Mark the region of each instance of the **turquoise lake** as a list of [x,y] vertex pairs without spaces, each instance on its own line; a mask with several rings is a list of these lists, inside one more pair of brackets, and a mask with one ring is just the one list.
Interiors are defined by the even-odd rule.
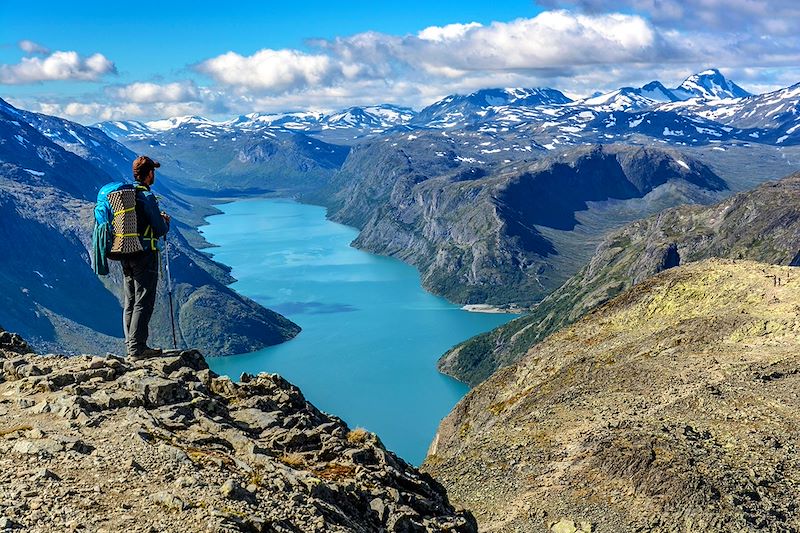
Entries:
[[436,371],[436,360],[454,344],[513,319],[515,315],[471,313],[423,290],[416,269],[399,261],[363,252],[349,246],[358,233],[356,229],[326,220],[324,208],[280,199],[243,200],[218,206],[224,214],[212,216],[201,230],[208,241],[218,246],[209,250],[216,260],[232,267],[232,275],[238,280],[232,288],[298,323],[304,330],[292,341],[252,353],[208,360],[213,370],[237,380],[241,373],[276,372],[301,388],[306,398],[322,410],[344,419],[351,428],[362,427],[378,434],[386,446],[414,465],[420,464],[442,418],[468,390],[466,386]]

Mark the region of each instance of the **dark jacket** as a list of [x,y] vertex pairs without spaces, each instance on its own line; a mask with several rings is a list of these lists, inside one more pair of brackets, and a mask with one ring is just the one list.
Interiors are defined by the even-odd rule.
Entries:
[[144,250],[149,251],[158,251],[158,239],[166,235],[169,230],[169,226],[161,216],[157,198],[150,190],[147,186],[137,183],[136,186],[136,199],[137,231],[140,235],[140,239]]

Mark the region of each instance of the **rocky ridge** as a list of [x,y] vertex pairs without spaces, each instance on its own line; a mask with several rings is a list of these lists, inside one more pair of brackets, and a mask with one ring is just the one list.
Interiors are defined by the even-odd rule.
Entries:
[[738,194],[712,206],[680,206],[632,223],[610,234],[604,239],[586,265],[565,283],[532,309],[528,315],[461,343],[443,356],[438,365],[441,371],[474,386],[490,376],[496,369],[518,360],[546,337],[632,286],[665,269],[712,257],[753,260],[767,263],[789,265],[797,261],[800,255],[800,174],[794,174],[781,180],[764,184],[751,191]]
[[[537,302],[558,287],[588,259],[597,241],[608,229],[623,224],[630,213],[606,216],[600,224],[581,226],[581,232],[574,231],[580,223],[575,214],[588,210],[589,204],[631,199],[635,218],[654,212],[645,198],[672,187],[675,193],[667,205],[696,201],[706,202],[727,190],[727,184],[704,164],[671,149],[617,145],[598,145],[575,148],[539,160],[510,163],[474,161],[460,154],[464,147],[453,138],[430,134],[397,139],[395,143],[377,142],[353,148],[334,185],[342,187],[328,203],[330,218],[362,229],[354,245],[369,252],[393,256],[419,268],[424,288],[458,303],[527,306]],[[550,238],[546,230],[559,234],[559,241]]]
[[495,373],[467,395],[442,423],[422,468],[441,479],[453,500],[473,510],[482,531],[521,531],[664,532],[797,531],[800,526],[800,395],[800,270],[748,261],[712,259],[669,270],[641,282],[597,310],[538,344],[520,361]]
[[477,532],[473,516],[450,506],[444,489],[427,474],[421,473],[384,448],[378,437],[362,429],[350,430],[342,420],[321,412],[305,400],[300,390],[275,374],[243,375],[239,384],[211,372],[198,351],[172,351],[161,357],[134,362],[117,356],[35,356],[20,337],[0,330],[0,529],[38,532],[61,531],[249,531],[272,532],[384,531],[413,532],[432,531]]

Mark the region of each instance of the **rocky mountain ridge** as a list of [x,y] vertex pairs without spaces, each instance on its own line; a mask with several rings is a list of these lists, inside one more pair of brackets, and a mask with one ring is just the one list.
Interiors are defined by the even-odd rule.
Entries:
[[[409,135],[392,143],[380,141],[355,147],[340,173],[333,179],[333,199],[319,199],[328,205],[330,218],[362,229],[353,245],[371,252],[393,256],[415,265],[421,271],[423,286],[456,302],[523,306],[535,303],[559,286],[591,254],[591,245],[581,252],[579,242],[586,238],[573,231],[579,223],[575,214],[588,209],[588,202],[600,203],[612,199],[640,199],[672,187],[670,203],[697,201],[727,189],[727,184],[701,163],[674,151],[652,148],[605,145],[578,148],[529,162],[483,164],[464,156],[462,139],[429,134],[420,136]],[[582,232],[599,237],[607,228],[585,226]],[[560,231],[558,241],[545,234],[547,229]],[[641,210],[653,209],[642,201]]]
[[[762,95],[752,95],[727,78],[718,69],[709,69],[688,77],[677,87],[669,89],[657,80],[640,87],[626,87],[575,101],[553,88],[487,88],[465,95],[449,95],[417,112],[388,104],[378,106],[354,107],[330,114],[309,111],[280,114],[253,113],[226,121],[213,121],[200,117],[178,117],[145,123],[112,121],[95,125],[123,143],[158,141],[178,130],[202,137],[212,132],[216,139],[224,141],[256,131],[269,134],[302,133],[335,144],[353,145],[402,131],[467,129],[527,139],[549,149],[586,143],[636,141],[638,135],[675,145],[748,142],[782,146],[797,145],[796,115],[793,123],[746,120],[736,124],[726,121],[718,122],[715,117],[738,113],[750,116],[765,116],[764,101],[775,102],[777,94],[783,105],[798,108],[798,97],[790,88]],[[634,114],[641,111],[653,111],[645,118]]]
[[427,474],[423,474],[384,448],[377,436],[359,428],[351,430],[342,420],[315,409],[297,388],[275,374],[242,375],[240,384],[212,373],[198,351],[173,351],[161,357],[134,362],[117,356],[35,356],[21,338],[0,330],[0,528],[36,532],[65,531],[129,531],[360,532],[477,531],[473,516],[450,506],[445,490]]
[[685,206],[674,208],[633,223],[609,234],[598,247],[593,256],[583,268],[524,316],[496,329],[468,340],[449,351],[439,361],[439,370],[474,386],[486,379],[496,370],[520,359],[549,335],[571,323],[628,288],[668,268],[713,257],[751,260],[782,265],[795,264],[800,249],[800,174],[795,174],[781,180],[764,184],[751,191],[740,193],[712,206]]
[[800,396],[799,320],[800,276],[796,268],[747,261],[713,259],[671,269],[643,281],[573,324],[546,338],[517,363],[497,371],[463,398],[441,425],[423,467],[443,482],[453,500],[473,510],[482,531],[618,532],[623,531],[684,532],[791,531],[799,528],[798,491],[800,484]]

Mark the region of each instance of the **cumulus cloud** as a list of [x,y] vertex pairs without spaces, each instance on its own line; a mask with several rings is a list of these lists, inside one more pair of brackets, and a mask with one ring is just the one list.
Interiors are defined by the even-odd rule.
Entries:
[[[217,118],[255,111],[276,112],[313,109],[327,111],[350,106],[389,102],[419,108],[451,93],[466,93],[486,87],[548,86],[557,88],[574,98],[627,85],[640,85],[656,79],[674,87],[689,75],[715,66],[748,90],[759,93],[796,83],[800,77],[800,41],[779,28],[771,34],[742,32],[747,24],[765,28],[778,23],[778,17],[766,15],[755,0],[730,0],[731,13],[724,13],[721,0],[701,0],[691,3],[674,0],[543,0],[555,7],[573,7],[543,12],[534,17],[487,24],[472,22],[427,27],[414,34],[396,35],[374,32],[308,41],[306,50],[264,49],[247,56],[231,51],[190,66],[210,80],[209,87],[188,80],[165,83],[139,82],[105,89],[106,103],[101,96],[85,97],[86,103],[50,103],[58,114],[81,121],[132,118],[146,119],[185,114],[200,114]],[[792,3],[776,0],[775,6],[789,25],[797,25]],[[8,74],[7,67],[0,66],[0,81]],[[626,13],[605,12],[609,5]],[[41,58],[27,58],[43,62],[57,53]]]
[[[227,87],[239,95],[249,94],[259,98],[340,87],[345,91],[363,82],[372,82],[385,88],[395,87],[401,80],[417,87],[474,87],[477,81],[499,87],[504,80],[513,79],[528,85],[552,85],[559,80],[569,83],[561,88],[575,93],[585,87],[576,80],[606,76],[606,83],[592,89],[604,90],[619,83],[628,83],[648,72],[681,67],[689,72],[714,67],[733,69],[748,67],[792,67],[800,62],[800,43],[794,37],[744,35],[714,31],[702,32],[654,24],[649,17],[638,14],[596,12],[603,3],[593,0],[578,0],[582,11],[573,12],[562,9],[543,12],[534,17],[484,25],[475,22],[426,27],[415,34],[399,36],[376,32],[365,32],[351,36],[309,41],[311,52],[265,49],[248,56],[230,52],[199,63],[195,69],[213,79],[219,87]],[[621,8],[641,7],[643,13],[657,13],[661,21],[687,12],[687,4],[670,0],[612,0]],[[716,0],[700,0],[698,6],[710,8],[718,4]],[[616,80],[607,74],[612,71],[629,74]]]
[[491,72],[543,70],[590,64],[654,61],[677,51],[661,40],[645,20],[638,16],[621,14],[595,15],[573,15],[565,11],[544,12],[533,18],[493,23],[487,26],[475,23],[434,26],[423,29],[417,35],[399,36],[368,32],[344,38],[310,42],[320,53],[309,54],[294,50],[262,50],[248,57],[230,52],[202,62],[195,68],[221,84],[275,93],[341,84],[361,80],[429,76],[453,79],[478,70]]
[[157,103],[161,102],[168,103],[199,101],[201,92],[193,81],[182,81],[165,84],[159,84],[147,82],[138,82],[124,86],[110,87],[106,91],[111,97],[118,100],[127,101],[135,103]]
[[656,34],[643,18],[632,15],[615,14],[592,16],[574,15],[565,11],[543,12],[533,19],[521,19],[508,23],[496,22],[486,27],[476,26],[459,33],[454,33],[438,41],[422,43],[412,59],[433,72],[447,68],[469,71],[537,70],[591,64],[652,61],[663,55],[664,43],[659,42]]
[[74,51],[56,51],[44,57],[23,57],[19,64],[10,65],[6,64],[0,65],[0,84],[27,84],[58,80],[72,80],[95,81],[108,74],[116,74],[116,68],[114,64],[103,55],[98,53],[84,58]]
[[459,38],[464,36],[470,29],[482,27],[481,23],[472,22],[471,23],[465,24],[456,23],[447,25],[441,27],[437,26],[430,26],[420,31],[417,35],[421,40],[436,41],[443,41],[449,39]]
[[195,68],[200,72],[208,75],[223,84],[248,88],[280,91],[327,84],[344,79],[351,79],[359,74],[359,67],[323,54],[308,54],[295,50],[281,50],[263,49],[250,56],[243,56],[233,51],[202,62]]
[[800,17],[800,4],[795,0],[646,0],[538,0],[539,5],[552,8],[576,8],[591,13],[601,13],[613,10],[631,10],[648,16],[654,24],[668,26],[672,28],[686,28],[703,31],[710,30],[723,30],[729,32],[752,33],[783,36],[796,33]]
[[201,103],[160,103],[150,104],[128,103],[90,102],[20,102],[22,107],[46,114],[60,117],[86,124],[92,124],[99,121],[166,117],[201,114],[208,110]]
[[23,51],[28,54],[37,54],[46,55],[50,53],[49,49],[41,45],[30,40],[21,40],[18,44],[19,48]]

